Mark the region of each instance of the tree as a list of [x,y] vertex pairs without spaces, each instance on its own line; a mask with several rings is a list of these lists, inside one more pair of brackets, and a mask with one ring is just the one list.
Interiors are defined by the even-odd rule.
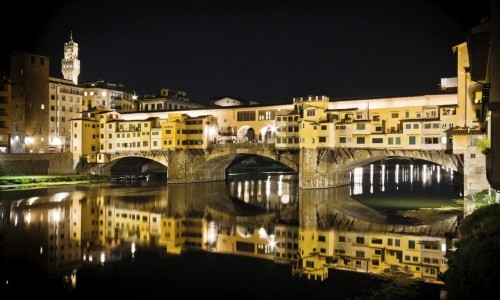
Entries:
[[490,295],[494,295],[498,289],[498,285],[500,281],[500,204],[494,204],[482,207],[463,220],[459,228],[460,238],[456,245],[458,250],[450,254],[449,261],[449,268],[444,277],[450,300],[457,299],[487,299]]

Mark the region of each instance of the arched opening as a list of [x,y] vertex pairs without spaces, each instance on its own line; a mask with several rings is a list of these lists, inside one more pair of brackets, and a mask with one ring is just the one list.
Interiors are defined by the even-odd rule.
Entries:
[[255,131],[251,126],[242,126],[238,131],[236,139],[236,142],[241,143],[253,143],[257,142],[258,135],[257,137]]
[[230,176],[246,174],[296,174],[297,172],[289,167],[285,165],[280,162],[270,158],[258,155],[239,155],[227,166],[226,171],[226,179]]
[[350,194],[353,199],[373,209],[387,213],[389,217],[402,222],[413,216],[419,219],[423,216],[433,219],[432,210],[439,209],[441,214],[449,210],[455,212],[463,208],[459,201],[463,196],[463,175],[447,167],[420,159],[391,158],[375,161],[352,169],[350,173]]
[[141,157],[126,157],[120,159],[113,164],[110,169],[110,176],[111,180],[116,181],[132,180],[151,179],[167,179],[167,167],[162,164],[150,159]]
[[275,143],[276,141],[276,133],[275,135],[276,130],[274,126],[265,126],[259,131],[258,140],[259,143]]

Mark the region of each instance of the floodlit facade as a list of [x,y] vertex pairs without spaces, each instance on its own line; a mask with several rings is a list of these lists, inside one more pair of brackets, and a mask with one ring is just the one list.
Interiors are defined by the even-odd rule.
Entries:
[[66,79],[49,77],[50,58],[29,53],[14,53],[11,58],[12,104],[11,153],[50,153],[69,152],[71,140],[70,131],[70,119],[81,117],[82,103],[82,88],[77,85],[79,71],[78,46],[72,39],[65,46],[65,58],[62,62],[62,71]]
[[12,91],[12,87],[11,82],[7,75],[8,74],[0,74],[0,153],[10,153],[11,151],[10,147],[11,133],[12,121],[11,123],[12,113],[12,96],[11,98]]

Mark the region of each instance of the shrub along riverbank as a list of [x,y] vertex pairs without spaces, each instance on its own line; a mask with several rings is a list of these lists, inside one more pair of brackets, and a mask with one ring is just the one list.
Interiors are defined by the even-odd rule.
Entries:
[[95,175],[89,174],[79,175],[67,174],[65,175],[51,175],[29,176],[0,176],[0,189],[22,189],[27,188],[40,187],[52,185],[75,184],[75,183],[92,182],[108,181],[110,179],[106,176],[102,175]]

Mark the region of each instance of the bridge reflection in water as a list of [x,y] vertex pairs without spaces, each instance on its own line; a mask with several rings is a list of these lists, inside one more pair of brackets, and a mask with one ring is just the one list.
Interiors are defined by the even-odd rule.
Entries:
[[[66,275],[70,285],[75,283],[74,271],[85,265],[101,265],[133,255],[136,249],[147,245],[162,249],[163,253],[180,254],[189,250],[205,251],[257,257],[292,265],[292,274],[315,279],[326,279],[332,267],[374,273],[396,273],[429,281],[438,281],[447,267],[446,252],[450,247],[462,209],[453,199],[456,193],[451,177],[453,173],[436,166],[396,165],[368,166],[353,171],[351,186],[314,190],[299,190],[296,175],[270,174],[259,176],[243,176],[231,178],[229,182],[216,182],[175,185],[121,186],[117,185],[55,188],[20,193],[16,200],[1,203],[1,229],[2,280],[23,280],[26,270],[37,270],[36,276],[48,275]],[[432,201],[418,201],[418,191],[435,193],[429,187],[442,189],[442,196]],[[380,206],[377,201],[385,197],[389,199]],[[413,191],[408,201],[408,185]]]

